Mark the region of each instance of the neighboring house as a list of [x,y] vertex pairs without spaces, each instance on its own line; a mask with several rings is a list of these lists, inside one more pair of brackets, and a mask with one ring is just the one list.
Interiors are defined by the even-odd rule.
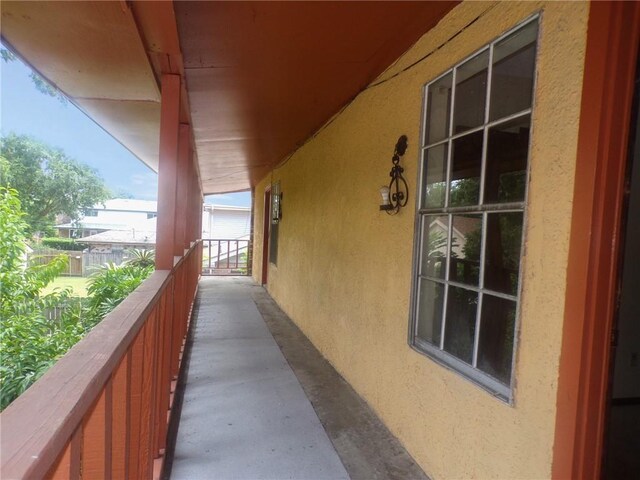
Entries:
[[204,239],[203,250],[203,273],[208,274],[226,274],[235,273],[247,267],[247,257],[251,228],[251,207],[244,207],[217,205],[204,205],[202,238]]
[[245,207],[204,204],[202,239],[233,239],[246,238],[250,235],[251,223],[251,207]]
[[154,248],[156,239],[156,219],[152,218],[138,223],[125,230],[110,230],[80,238],[81,242],[89,245],[89,253],[112,253],[122,251],[129,248]]
[[80,238],[112,230],[122,231],[130,230],[142,222],[157,217],[157,201],[130,199],[110,199],[101,204],[96,204],[92,209],[88,209],[78,222],[68,222],[56,225],[58,236],[66,238]]
[[[115,223],[119,227],[98,232],[94,230],[84,229],[88,234],[79,238],[84,243],[88,244],[91,253],[110,253],[130,248],[154,248],[156,237],[156,217],[144,218],[140,215],[134,215],[130,212],[120,211],[100,212],[106,219],[109,214],[109,220],[118,220],[121,214],[123,224]],[[220,247],[220,255],[214,252],[213,256],[220,259],[221,263],[226,264],[227,260],[235,264],[235,256],[246,252],[246,242],[249,238],[251,218],[251,209],[247,207],[241,207],[217,205],[205,205],[203,211],[203,224],[202,239],[245,240],[237,248],[234,243],[229,245],[222,243]],[[217,253],[217,243],[215,247]],[[125,219],[128,223],[124,224]]]

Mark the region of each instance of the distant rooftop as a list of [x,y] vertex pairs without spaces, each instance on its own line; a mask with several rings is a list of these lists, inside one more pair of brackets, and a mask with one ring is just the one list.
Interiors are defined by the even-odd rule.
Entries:
[[204,204],[204,209],[207,210],[217,210],[240,211],[251,211],[251,207],[243,206],[235,206],[215,204]]
[[97,210],[112,210],[123,211],[146,212],[157,212],[157,202],[155,201],[132,199],[116,198],[105,201],[104,204],[96,204],[93,208]]
[[155,244],[156,232],[156,218],[152,218],[141,222],[134,226],[129,226],[125,229],[115,229],[83,237],[79,241],[83,243],[104,244],[144,244],[151,245]]
[[156,235],[156,231],[148,231],[132,229],[120,231],[112,230],[81,238],[79,241],[83,243],[92,244],[114,244],[137,245],[155,245]]

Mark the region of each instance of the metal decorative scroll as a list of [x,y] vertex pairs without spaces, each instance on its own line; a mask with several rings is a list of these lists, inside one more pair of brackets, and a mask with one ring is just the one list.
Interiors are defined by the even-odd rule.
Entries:
[[385,209],[388,214],[392,215],[397,214],[401,207],[406,206],[408,199],[408,186],[406,181],[403,176],[404,169],[400,165],[400,159],[406,152],[408,145],[408,139],[406,135],[401,135],[397,141],[392,159],[392,167],[390,173],[391,180],[389,184],[390,202],[389,208]]

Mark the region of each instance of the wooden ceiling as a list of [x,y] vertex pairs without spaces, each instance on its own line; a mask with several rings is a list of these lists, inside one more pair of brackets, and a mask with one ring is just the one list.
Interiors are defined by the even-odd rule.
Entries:
[[256,184],[274,167],[301,144],[436,23],[458,2],[204,2],[200,1],[160,2],[2,2],[2,37],[23,57],[151,168],[157,169],[159,116],[158,75],[169,68],[185,78],[183,121],[191,121],[204,193],[217,193],[245,190]]

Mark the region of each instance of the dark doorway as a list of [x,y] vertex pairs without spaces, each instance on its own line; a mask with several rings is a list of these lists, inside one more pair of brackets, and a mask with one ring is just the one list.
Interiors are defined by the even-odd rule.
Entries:
[[620,268],[621,275],[618,291],[618,306],[612,338],[612,371],[609,388],[609,404],[605,444],[603,477],[608,480],[640,479],[640,275],[640,124],[639,120],[640,100],[640,58],[635,78],[635,89],[629,136],[629,152],[625,190]]

